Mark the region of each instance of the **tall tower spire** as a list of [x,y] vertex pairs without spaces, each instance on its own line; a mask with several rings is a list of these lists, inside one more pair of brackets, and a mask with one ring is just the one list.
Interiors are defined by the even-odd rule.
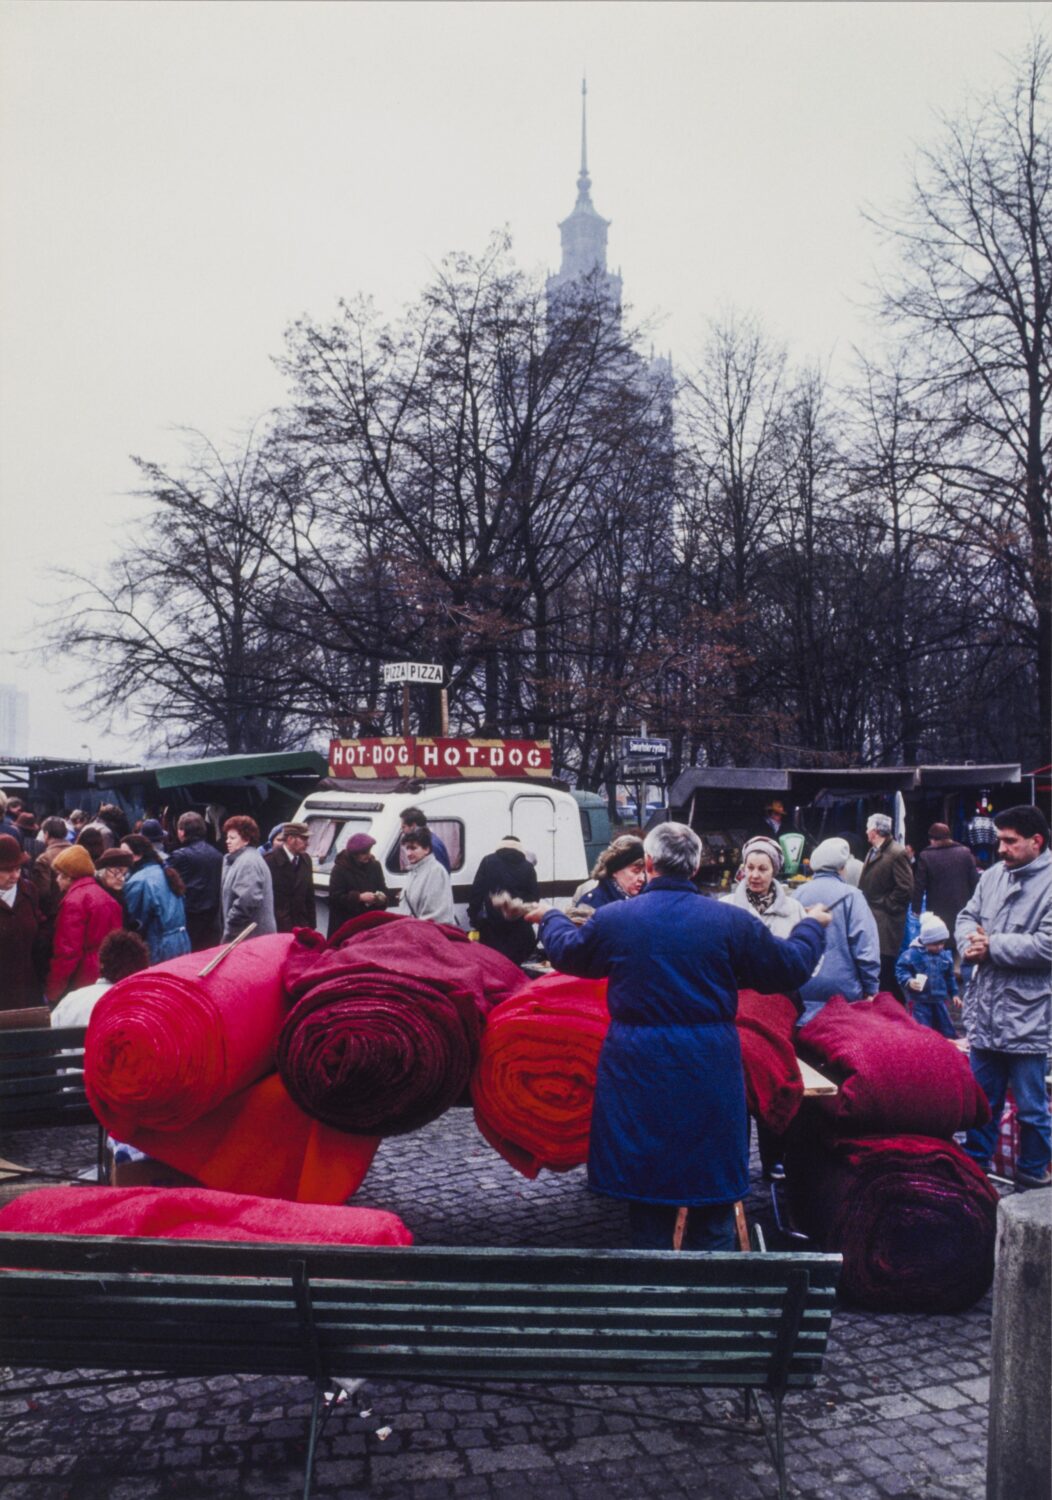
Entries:
[[600,273],[606,294],[613,306],[619,309],[621,301],[621,278],[607,271],[607,236],[610,223],[596,211],[591,198],[591,180],[588,168],[587,145],[587,79],[582,76],[581,93],[581,147],[580,168],[577,180],[577,197],[572,213],[559,224],[562,249],[562,258],[559,272],[548,280],[549,298],[557,298],[571,284]]
[[578,202],[590,200],[590,188],[591,184],[588,172],[587,155],[587,78],[583,76],[581,89],[582,95],[581,126],[581,164],[578,179]]

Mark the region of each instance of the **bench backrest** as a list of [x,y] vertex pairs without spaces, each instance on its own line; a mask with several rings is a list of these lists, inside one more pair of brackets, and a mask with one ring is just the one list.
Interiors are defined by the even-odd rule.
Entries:
[[336,1374],[381,1377],[508,1379],[544,1378],[548,1381],[761,1386],[775,1391],[814,1383],[825,1352],[840,1256],[816,1254],[678,1254],[666,1252],[519,1249],[322,1247],[0,1234],[0,1363],[62,1369],[88,1367],[204,1374],[210,1372]]
[[0,1127],[10,1130],[41,1126],[97,1124],[85,1093],[83,1073],[86,1027],[0,1030]]

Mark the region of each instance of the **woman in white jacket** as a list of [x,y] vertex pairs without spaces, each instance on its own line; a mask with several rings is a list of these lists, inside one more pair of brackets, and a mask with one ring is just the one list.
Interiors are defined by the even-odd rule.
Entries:
[[410,915],[419,919],[455,925],[455,917],[451,877],[432,852],[431,834],[427,828],[414,827],[402,835],[400,841],[409,869],[402,895],[402,900]]
[[741,907],[760,920],[775,937],[786,938],[804,916],[803,906],[775,879],[783,867],[782,851],[776,841],[763,835],[748,840],[743,847],[740,877],[732,893],[719,899]]
[[[740,877],[732,893],[719,899],[746,910],[764,924],[774,937],[785,939],[804,916],[804,910],[800,902],[790,895],[776,878],[783,866],[783,855],[779,844],[773,838],[758,836],[748,840],[743,847]],[[756,1119],[757,1141],[762,1169],[767,1180],[783,1179],[781,1139]]]

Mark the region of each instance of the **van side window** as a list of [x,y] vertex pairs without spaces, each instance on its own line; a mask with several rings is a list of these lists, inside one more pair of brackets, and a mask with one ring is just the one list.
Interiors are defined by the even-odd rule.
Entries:
[[580,820],[583,837],[586,842],[590,842],[592,838],[591,817],[588,811],[580,807]]
[[[428,819],[428,827],[433,835],[437,835],[445,844],[449,855],[451,872],[456,872],[464,866],[464,822],[459,819]],[[385,867],[389,873],[404,872],[408,867],[401,850],[400,842],[396,841],[385,862]]]

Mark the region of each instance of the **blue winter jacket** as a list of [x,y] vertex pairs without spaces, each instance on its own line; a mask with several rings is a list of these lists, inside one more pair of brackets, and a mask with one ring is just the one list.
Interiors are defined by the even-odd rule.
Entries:
[[817,971],[800,986],[799,994],[804,1006],[804,1020],[810,1019],[833,995],[841,995],[850,1002],[878,992],[880,975],[880,945],[876,921],[862,892],[833,872],[822,872],[794,891],[794,895],[804,908],[821,902],[832,910],[832,921],[826,932],[825,952]]
[[579,928],[558,911],[545,914],[540,930],[545,949],[557,969],[584,977],[609,978],[608,1001],[611,1023],[599,1057],[592,1119],[588,1171],[592,1189],[614,1197],[678,1205],[725,1204],[742,1197],[748,1188],[748,1127],[739,1039],[734,1022],[739,985],[770,993],[795,989],[812,970],[823,948],[823,927],[804,919],[787,939],[776,939],[748,913],[700,895],[690,882],[663,876],[653,879],[638,897],[604,906]]
[[138,866],[129,876],[123,889],[123,903],[126,913],[137,924],[139,932],[149,947],[151,965],[191,951],[191,943],[187,932],[184,902],[172,889],[160,864],[146,863]]
[[[896,978],[906,994],[915,1002],[949,1004],[957,990],[952,951],[947,947],[936,953],[929,953],[917,938],[900,954],[895,967]],[[922,992],[907,988],[909,979],[919,975],[926,975],[927,983]]]

